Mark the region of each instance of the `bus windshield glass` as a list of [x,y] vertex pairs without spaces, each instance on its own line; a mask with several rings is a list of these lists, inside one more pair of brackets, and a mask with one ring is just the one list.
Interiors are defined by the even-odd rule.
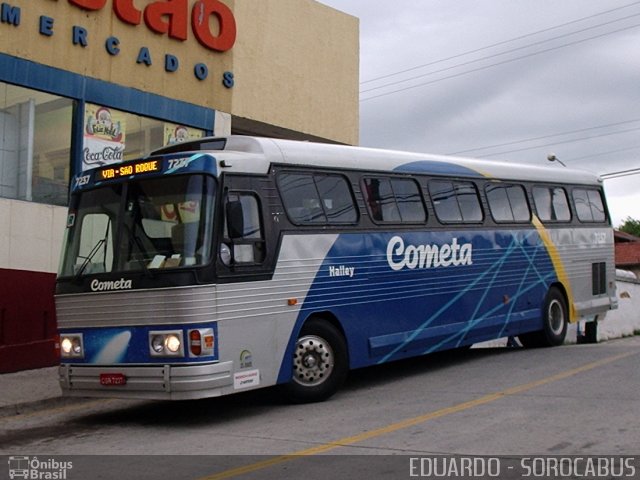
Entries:
[[211,258],[215,179],[200,174],[139,180],[128,183],[115,183],[75,194],[72,199],[63,256],[59,273],[61,277],[80,276],[103,273],[175,269],[203,265],[209,262]]

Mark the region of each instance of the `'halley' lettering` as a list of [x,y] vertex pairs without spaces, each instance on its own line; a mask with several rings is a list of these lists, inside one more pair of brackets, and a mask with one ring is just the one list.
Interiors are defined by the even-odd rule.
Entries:
[[338,266],[329,266],[329,273],[330,277],[342,277],[346,276],[350,278],[354,276],[355,271],[355,267],[350,267],[342,265]]
[[458,244],[457,238],[453,238],[451,244],[444,244],[440,246],[435,244],[420,245],[416,246],[412,245],[405,246],[404,240],[398,236],[394,236],[389,242],[387,246],[387,261],[392,270],[398,271],[406,267],[410,269],[421,268],[444,267],[466,265],[472,265],[472,243]]
[[[133,25],[139,25],[143,19],[148,28],[156,33],[165,34],[172,38],[183,41],[188,39],[189,0],[167,0],[155,1],[146,6],[143,11],[136,8],[131,0],[113,0],[113,10],[115,14],[122,22]],[[209,49],[222,52],[230,50],[236,41],[237,30],[235,18],[230,8],[219,0],[198,0],[194,5],[191,12],[191,25],[193,33],[200,44]],[[86,10],[100,10],[106,6],[106,0],[68,0],[70,4]],[[217,35],[212,32],[209,19],[213,16],[217,20],[219,28]]]

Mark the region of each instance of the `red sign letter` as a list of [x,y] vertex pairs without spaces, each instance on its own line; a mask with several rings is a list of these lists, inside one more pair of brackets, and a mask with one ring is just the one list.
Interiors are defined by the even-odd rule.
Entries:
[[116,15],[121,21],[134,25],[140,24],[141,20],[141,11],[136,9],[133,4],[133,0],[114,0],[113,4],[113,8]]
[[[236,39],[236,22],[232,11],[224,4],[217,0],[200,0],[195,3],[192,12],[192,26],[195,36],[202,45],[213,50],[224,52],[232,48]],[[214,36],[211,32],[209,21],[210,15],[215,15],[219,24],[219,32],[218,36]]]
[[75,5],[81,8],[89,10],[99,10],[103,8],[106,4],[106,0],[69,0],[70,3]]
[[[144,12],[144,16],[145,22],[150,29],[157,33],[168,33],[171,38],[182,40],[186,40],[188,32],[187,22],[188,6],[187,0],[167,0],[163,1],[157,1],[147,6]],[[167,22],[165,17],[170,17]]]

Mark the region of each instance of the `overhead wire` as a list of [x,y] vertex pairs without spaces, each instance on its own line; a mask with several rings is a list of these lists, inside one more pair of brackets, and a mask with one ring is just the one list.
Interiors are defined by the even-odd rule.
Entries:
[[513,145],[551,138],[589,131],[617,126],[639,122],[640,118],[637,118],[624,121],[590,127],[567,131],[559,133],[527,138],[496,144],[473,148],[452,152],[447,152],[446,155],[458,155],[473,152],[495,148]]
[[599,138],[609,136],[622,134],[632,132],[640,130],[640,127],[622,130],[595,135],[567,140],[556,142],[549,143],[527,147],[497,152],[492,152],[492,153],[479,156],[479,158],[484,158],[530,150],[538,148],[560,145]]
[[582,155],[578,157],[568,158],[563,161],[570,162],[575,162],[575,161],[601,157],[613,154],[618,153],[624,152],[632,150],[640,149],[640,145],[634,145],[636,146],[627,147],[603,152],[599,152],[594,154],[586,155]]
[[[511,49],[458,64],[441,69],[429,72],[397,81],[393,83],[389,83],[360,91],[361,94],[379,90],[402,83],[404,83],[458,68],[487,60],[530,48],[557,40],[582,33],[591,30],[623,21],[631,18],[640,16],[640,12],[631,15],[592,26],[579,30],[560,35],[554,37]],[[570,46],[574,43],[570,43],[565,46]],[[585,41],[591,39],[591,37],[583,40]],[[558,47],[564,47],[564,45]],[[520,59],[518,58],[512,60]]]
[[564,48],[602,37],[639,27],[639,23],[626,27],[594,36],[550,48],[536,52],[531,53],[510,59],[454,74],[437,79],[391,91],[361,99],[360,103],[402,92],[433,84],[473,73],[527,58],[539,55]]
[[[504,51],[433,71],[403,79],[399,79],[395,82],[362,90],[361,94],[384,89],[429,76],[463,67],[555,41],[640,16],[640,12],[608,21]],[[472,50],[420,65],[363,81],[361,86],[393,77],[497,47],[572,25],[640,4],[640,0],[574,20]],[[639,23],[580,39],[560,45],[460,72],[454,74],[361,99],[363,102],[410,90],[466,75],[531,57],[547,53],[639,27]],[[555,134],[546,135],[448,153],[452,155],[507,146],[590,131],[639,122],[640,118],[592,127],[578,129]],[[562,141],[491,153],[484,157],[511,153],[611,136],[640,130],[639,128],[634,128],[571,139]],[[569,161],[591,158],[640,148],[636,146],[590,155],[578,157]],[[617,178],[640,173],[640,169],[633,169],[607,174],[603,178]]]
[[486,46],[427,63],[370,79],[360,82],[361,85],[369,83],[399,75],[437,64],[476,53],[520,40],[577,23],[620,10],[625,9],[640,4],[640,2],[635,2],[607,10],[594,14],[571,21],[543,29],[523,35],[491,44]]
[[640,168],[635,168],[633,169],[625,170],[621,171],[602,174],[600,176],[603,180],[607,180],[621,178],[634,175],[640,174]]

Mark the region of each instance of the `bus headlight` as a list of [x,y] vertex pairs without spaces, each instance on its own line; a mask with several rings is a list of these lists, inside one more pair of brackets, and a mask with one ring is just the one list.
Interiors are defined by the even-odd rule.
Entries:
[[62,358],[83,358],[84,354],[83,341],[82,334],[65,334],[61,335],[60,342],[60,352]]
[[152,337],[151,342],[151,347],[152,351],[158,353],[162,353],[164,349],[164,345],[165,337],[162,335],[156,335]]
[[172,334],[173,335],[168,335],[165,340],[165,345],[167,349],[168,350],[172,353],[176,353],[180,350],[182,341],[177,336]]
[[152,357],[184,357],[184,349],[183,332],[180,330],[175,330],[173,331],[153,331],[149,332],[149,352]]

